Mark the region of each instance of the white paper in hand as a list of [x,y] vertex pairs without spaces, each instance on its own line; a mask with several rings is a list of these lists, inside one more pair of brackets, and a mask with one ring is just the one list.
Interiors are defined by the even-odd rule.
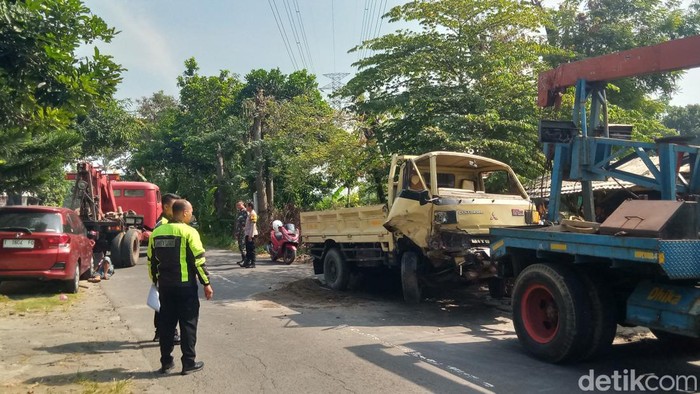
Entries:
[[159,312],[160,308],[159,294],[157,289],[155,285],[152,284],[148,294],[147,303],[148,306],[153,309],[157,312]]

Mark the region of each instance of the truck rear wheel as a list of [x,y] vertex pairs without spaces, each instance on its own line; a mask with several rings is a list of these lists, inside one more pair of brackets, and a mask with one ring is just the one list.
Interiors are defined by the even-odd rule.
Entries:
[[328,286],[335,290],[346,290],[350,279],[350,270],[347,263],[337,248],[333,248],[328,250],[324,259],[324,278]]
[[591,308],[591,321],[592,329],[590,343],[585,349],[581,359],[583,360],[592,359],[605,354],[611,350],[613,341],[616,335],[617,327],[617,319],[616,304],[614,295],[610,288],[604,283],[591,277],[582,272],[580,276],[587,290]]
[[513,321],[518,339],[528,352],[540,359],[550,362],[557,363],[571,360],[582,356],[586,347],[591,343],[591,308],[585,286],[575,271],[561,265],[549,264],[535,264],[528,267],[518,276],[513,293]]
[[413,304],[418,304],[422,299],[422,292],[418,277],[418,272],[419,258],[416,252],[411,251],[407,251],[402,254],[401,263],[401,274],[402,290],[405,302]]
[[135,229],[129,229],[125,234],[121,242],[121,253],[122,263],[124,267],[131,267],[135,265],[138,260],[139,256],[140,239],[139,235],[139,231]]
[[118,233],[112,240],[110,247],[110,258],[113,265],[120,268],[124,266],[123,265],[121,255],[121,242],[125,233]]

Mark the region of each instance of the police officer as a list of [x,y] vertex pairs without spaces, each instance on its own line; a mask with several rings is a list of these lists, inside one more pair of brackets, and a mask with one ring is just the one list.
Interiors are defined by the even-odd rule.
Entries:
[[255,239],[258,235],[257,222],[257,213],[253,210],[254,206],[253,202],[248,202],[246,205],[246,209],[248,213],[245,226],[245,243],[246,253],[245,260],[242,267],[247,268],[255,268],[256,264],[255,245]]
[[241,261],[237,262],[238,266],[242,266],[246,259],[245,254],[245,230],[246,222],[248,217],[248,213],[242,200],[236,203],[236,207],[238,211],[237,217],[235,222],[233,235],[237,242],[241,256]]
[[[171,220],[173,216],[172,207],[173,203],[182,198],[178,195],[173,193],[165,193],[161,198],[162,210],[162,214],[160,219],[155,226],[156,228],[163,224],[167,224]],[[154,316],[154,320],[155,334],[153,339],[154,343],[160,340],[160,333],[158,327],[159,313],[155,312]],[[180,337],[176,327],[174,335],[174,344],[176,345],[180,344]]]
[[149,239],[148,255],[148,269],[151,280],[158,286],[160,303],[159,326],[162,335],[160,340],[161,364],[160,373],[166,373],[174,367],[172,352],[174,348],[173,337],[175,327],[179,323],[181,331],[182,370],[180,374],[184,375],[203,369],[204,363],[196,360],[195,350],[199,312],[199,305],[197,278],[203,286],[206,299],[211,300],[213,293],[205,263],[204,250],[198,231],[190,226],[193,210],[191,204],[185,200],[176,200],[172,206],[173,216],[171,221],[156,228]]

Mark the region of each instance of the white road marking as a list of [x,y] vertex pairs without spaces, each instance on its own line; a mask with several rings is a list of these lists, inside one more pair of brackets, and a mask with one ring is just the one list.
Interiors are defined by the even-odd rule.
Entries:
[[397,349],[406,354],[446,371],[450,372],[478,385],[487,389],[492,389],[496,387],[494,385],[474,375],[468,373],[458,368],[424,356],[419,352],[402,345],[397,345],[384,340],[375,335],[363,332],[356,328],[345,325],[336,326],[336,329],[348,329],[353,332],[372,339],[377,342],[385,346]]
[[220,275],[216,273],[210,273],[210,276],[216,277],[228,283],[232,284],[236,284],[236,282],[228,279],[223,276]]

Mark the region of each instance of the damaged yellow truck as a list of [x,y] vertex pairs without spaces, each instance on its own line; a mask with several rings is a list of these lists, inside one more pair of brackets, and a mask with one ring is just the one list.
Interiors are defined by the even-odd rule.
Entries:
[[422,297],[422,289],[426,286],[442,286],[448,283],[472,283],[487,280],[493,296],[503,295],[504,285],[496,276],[497,268],[489,255],[489,229],[493,227],[509,227],[537,223],[539,218],[523,187],[510,167],[498,161],[471,154],[451,152],[432,152],[417,156],[393,156],[388,177],[388,204],[301,213],[302,240],[307,246],[313,259],[315,274],[323,274],[328,286],[337,290],[346,290],[352,274],[364,270],[387,268],[400,272],[403,294],[407,302],[418,303]]

